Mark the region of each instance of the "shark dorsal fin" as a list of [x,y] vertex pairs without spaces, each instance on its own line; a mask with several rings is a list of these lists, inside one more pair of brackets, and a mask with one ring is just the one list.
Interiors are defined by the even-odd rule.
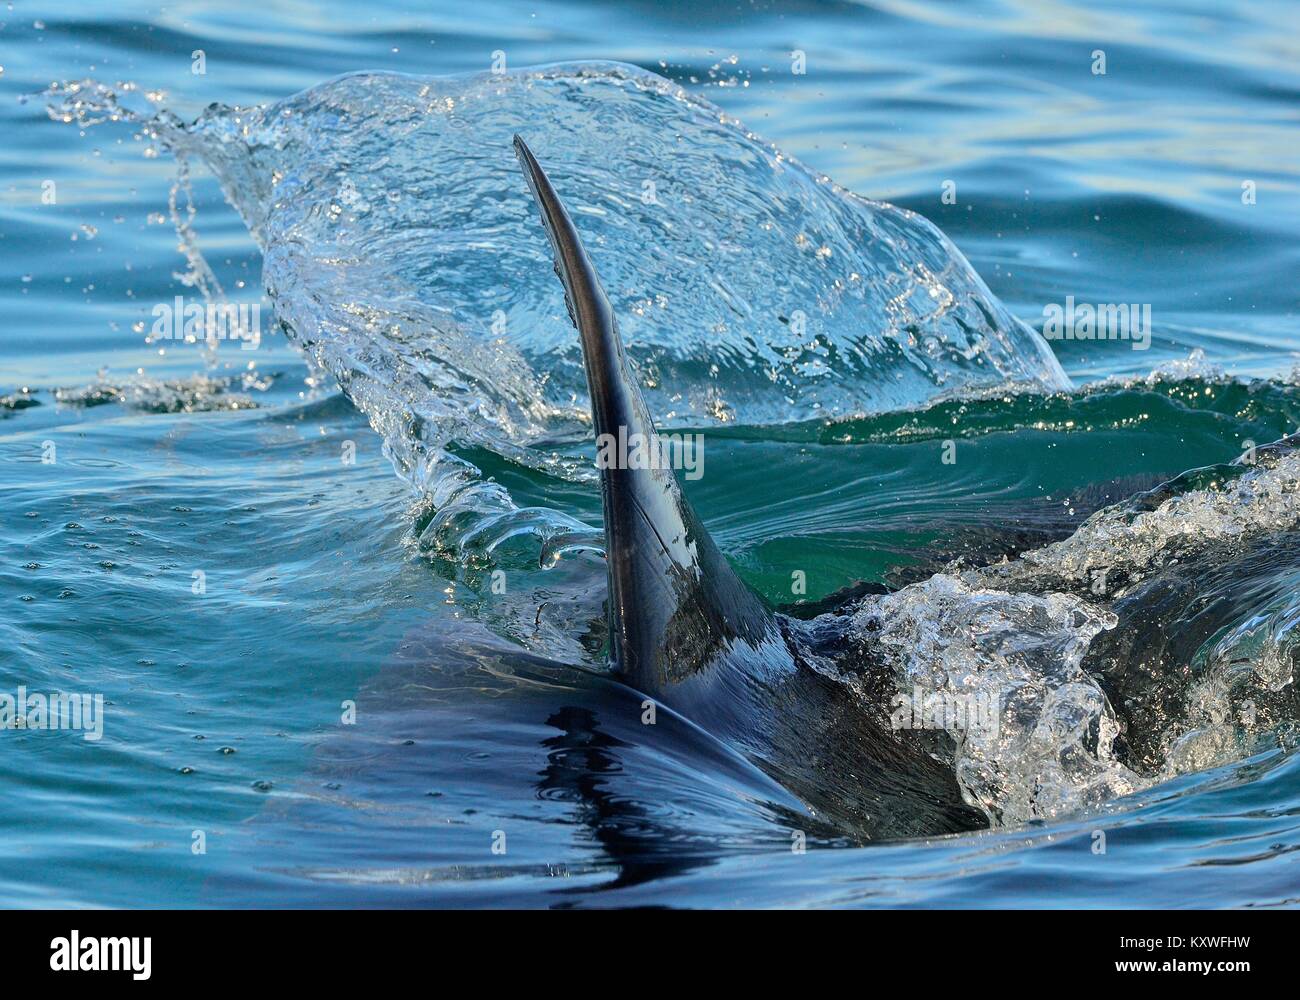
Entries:
[[[674,691],[695,692],[734,657],[738,645],[769,648],[780,640],[775,620],[760,600],[738,578],[688,504],[670,467],[616,467],[601,468],[607,562],[609,569],[609,617],[612,659],[631,684],[649,694],[670,696]],[[513,141],[554,250],[556,272],[563,282],[569,313],[579,332],[598,443],[641,442],[647,454],[661,445],[642,395],[629,372],[613,311],[571,219],[542,168],[521,138]]]

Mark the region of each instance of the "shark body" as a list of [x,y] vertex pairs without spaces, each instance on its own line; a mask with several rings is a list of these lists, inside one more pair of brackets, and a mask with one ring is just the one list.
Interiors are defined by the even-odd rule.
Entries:
[[[887,718],[812,666],[815,642],[804,624],[769,609],[737,576],[685,498],[671,468],[609,467],[601,471],[608,592],[609,657],[625,682],[740,750],[829,822],[869,839],[953,832],[984,826],[985,817],[963,801],[951,770],[926,745],[935,735],[889,733]],[[658,438],[654,423],[627,365],[615,315],[571,217],[539,163],[521,138],[514,144],[551,243],[568,310],[580,337],[596,435],[637,437],[655,447]]]

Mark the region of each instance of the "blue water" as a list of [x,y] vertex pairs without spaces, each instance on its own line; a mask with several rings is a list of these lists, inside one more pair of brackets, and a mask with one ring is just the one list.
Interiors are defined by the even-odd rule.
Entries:
[[[616,905],[1277,906],[1297,901],[1300,789],[1292,680],[1261,697],[1258,723],[1142,765],[1139,791],[965,835],[863,845],[822,832],[791,851],[794,799],[750,763],[676,719],[645,738],[638,698],[599,676],[603,563],[578,551],[541,570],[536,536],[600,525],[573,345],[538,226],[498,138],[531,127],[530,140],[577,202],[660,418],[709,431],[708,474],[686,492],[746,581],[779,605],[797,568],[816,600],[860,580],[910,583],[968,531],[1023,518],[1065,535],[1091,510],[1183,470],[1222,463],[1297,429],[1300,18],[1292,4],[1087,4],[485,4],[251,5],[233,8],[14,4],[1,14],[0,283],[6,318],[0,365],[0,689],[102,693],[105,735],[0,729],[0,900],[8,905]],[[487,73],[499,51],[511,73],[541,64],[618,60],[665,77],[809,168],[768,178],[757,147],[665,96],[488,100],[466,139],[403,127],[395,108],[420,86],[382,76],[315,92],[265,121],[218,108],[203,129],[181,129],[210,106],[265,106],[359,69],[420,76]],[[972,265],[920,280],[981,301],[962,318],[1012,345],[980,372],[941,350],[875,354],[892,268],[941,254],[914,224],[832,192],[820,178],[933,221]],[[1285,555],[1296,526],[1266,499],[1229,510],[1226,522],[1259,524],[1281,551],[1246,580],[1184,598],[1188,606],[1232,605],[1172,667],[1191,686],[1210,650],[1239,623],[1267,618],[1287,667],[1296,564]],[[1120,341],[1052,340],[1069,393],[1020,331],[1064,299],[1150,305],[1151,348]],[[263,308],[258,349],[150,340],[154,306],[215,290]],[[52,120],[49,84],[89,78],[141,113],[166,108],[168,128]],[[819,340],[776,354],[785,281],[798,288]],[[645,253],[642,179],[658,179],[675,259]],[[739,236],[745,213],[808,232],[782,249]],[[458,345],[488,343],[501,307],[509,350],[481,363]],[[393,321],[416,332],[365,339],[343,317]],[[365,369],[384,375],[341,394],[335,381]],[[176,181],[178,148],[193,171],[192,202]],[[1006,377],[1051,395],[990,394]],[[899,235],[892,258],[857,233]],[[394,284],[416,289],[408,310],[384,297]],[[357,198],[321,187],[347,170]],[[948,439],[960,442],[956,466],[938,459]],[[1192,611],[1161,628],[1193,634]],[[1193,724],[1160,717],[1174,742]],[[581,115],[616,117],[599,133]]]

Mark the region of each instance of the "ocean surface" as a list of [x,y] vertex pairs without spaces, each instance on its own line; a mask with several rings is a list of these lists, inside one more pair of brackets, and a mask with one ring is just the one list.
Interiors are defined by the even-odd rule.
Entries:
[[[1289,3],[651,3],[267,3],[6,4],[0,12],[0,301],[0,904],[8,906],[1141,906],[1278,907],[1300,902],[1300,697],[1300,457],[1269,445],[1300,428],[1300,9]],[[874,841],[828,827],[761,765],[665,710],[653,731],[606,665],[601,508],[580,352],[510,140],[523,134],[568,203],[610,293],[635,371],[661,429],[704,436],[704,474],[681,483],[703,522],[749,586],[796,618],[836,612],[874,646],[896,691],[1001,698],[1001,737],[951,733],[939,754],[987,829]],[[54,729],[4,704],[58,691],[102,698],[101,729]],[[186,327],[187,310],[225,304],[232,323]]]

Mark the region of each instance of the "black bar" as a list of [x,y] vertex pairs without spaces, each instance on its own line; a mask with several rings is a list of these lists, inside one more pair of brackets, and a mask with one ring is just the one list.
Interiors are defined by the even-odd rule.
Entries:
[[[862,962],[857,975],[889,974],[928,988],[1014,972],[1018,983],[1040,973],[1079,986],[1106,981],[1185,983],[1196,978],[1223,985],[1258,974],[1286,976],[1292,967],[1297,922],[1294,913],[1247,911],[1010,911],[728,912],[587,910],[551,913],[435,911],[0,911],[0,959],[10,991],[27,981],[90,987],[105,982],[212,988],[287,981],[296,987],[369,988],[394,976],[464,974],[466,984],[494,985],[500,977],[569,967],[589,974],[606,966],[615,977],[641,965],[646,976],[680,977],[688,961],[726,968],[728,977],[762,976],[773,965],[807,964],[827,975],[847,961]],[[144,957],[143,939],[148,937],[148,979],[137,980],[128,960],[124,971],[54,971],[50,963],[69,950],[75,930],[81,949],[100,957],[99,944],[86,945],[87,938],[140,938],[133,953],[111,946],[106,956]]]

